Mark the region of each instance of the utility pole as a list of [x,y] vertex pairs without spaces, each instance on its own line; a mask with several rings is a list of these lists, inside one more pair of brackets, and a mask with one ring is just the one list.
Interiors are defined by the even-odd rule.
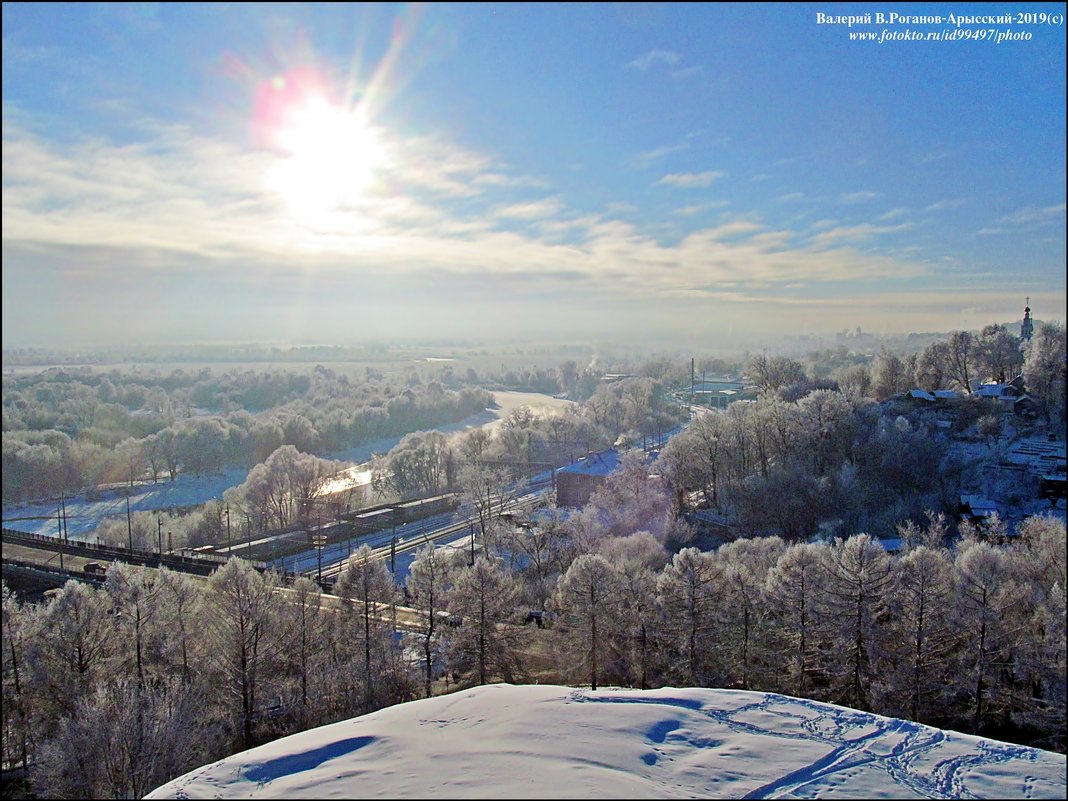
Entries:
[[391,539],[391,552],[390,556],[391,562],[391,573],[395,575],[395,563],[397,539],[396,536],[396,525],[394,521]]
[[470,525],[471,541],[469,566],[473,566],[475,561],[475,527],[473,521]]
[[57,506],[57,523],[59,543],[60,569],[64,570],[64,550],[63,533],[62,518],[60,509]]
[[162,520],[161,515],[157,515],[158,529],[158,541],[159,555],[161,559],[163,554],[162,547]]
[[231,545],[231,535],[230,512],[228,505],[225,510],[227,527],[227,546],[228,556],[232,556]]
[[317,551],[318,573],[318,582],[321,588],[322,584],[322,550],[326,543],[326,535],[318,534],[313,536],[313,545]]
[[126,508],[128,527],[128,539],[129,549],[131,553],[133,551],[132,534],[132,522],[129,498],[129,490],[127,490],[126,499]]

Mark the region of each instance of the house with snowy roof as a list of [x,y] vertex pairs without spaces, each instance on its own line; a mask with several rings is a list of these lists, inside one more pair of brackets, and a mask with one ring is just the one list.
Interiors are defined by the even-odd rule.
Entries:
[[580,508],[587,504],[591,496],[607,477],[619,467],[620,453],[613,448],[597,453],[592,453],[569,466],[561,469],[557,473],[557,506]]

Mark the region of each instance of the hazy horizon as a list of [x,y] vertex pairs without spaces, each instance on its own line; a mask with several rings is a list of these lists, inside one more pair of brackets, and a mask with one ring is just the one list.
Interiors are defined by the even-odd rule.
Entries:
[[[1062,27],[1010,23],[960,27],[1030,34],[1026,41],[851,42],[850,33],[910,27],[818,22],[819,6],[572,5],[568,6],[43,5],[3,5],[3,347],[85,348],[182,342],[359,343],[394,340],[612,340],[739,351],[769,346],[788,336],[826,337],[858,327],[877,335],[947,331],[1020,320],[1027,296],[1038,320],[1065,320],[1065,42]],[[994,13],[958,6],[894,6],[900,14]],[[1059,4],[1024,4],[1016,10],[1064,14]],[[864,14],[880,8],[833,6],[833,14]],[[947,23],[910,26],[924,33],[955,28]]]

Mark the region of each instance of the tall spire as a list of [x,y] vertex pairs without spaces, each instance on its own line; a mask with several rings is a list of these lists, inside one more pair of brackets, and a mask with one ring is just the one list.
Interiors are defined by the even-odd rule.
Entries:
[[1030,314],[1031,310],[1029,304],[1029,295],[1026,300],[1023,320],[1021,326],[1021,341],[1028,341],[1032,338],[1033,332],[1033,323]]

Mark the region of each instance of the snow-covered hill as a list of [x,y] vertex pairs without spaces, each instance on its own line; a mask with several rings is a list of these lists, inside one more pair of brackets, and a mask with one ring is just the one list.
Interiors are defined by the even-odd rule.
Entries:
[[495,685],[387,708],[373,714],[294,735],[202,767],[157,789],[147,798],[635,798],[704,797],[727,798],[826,797],[849,798],[1065,798],[1066,756],[805,700],[764,693],[711,689],[590,690],[561,687]]

